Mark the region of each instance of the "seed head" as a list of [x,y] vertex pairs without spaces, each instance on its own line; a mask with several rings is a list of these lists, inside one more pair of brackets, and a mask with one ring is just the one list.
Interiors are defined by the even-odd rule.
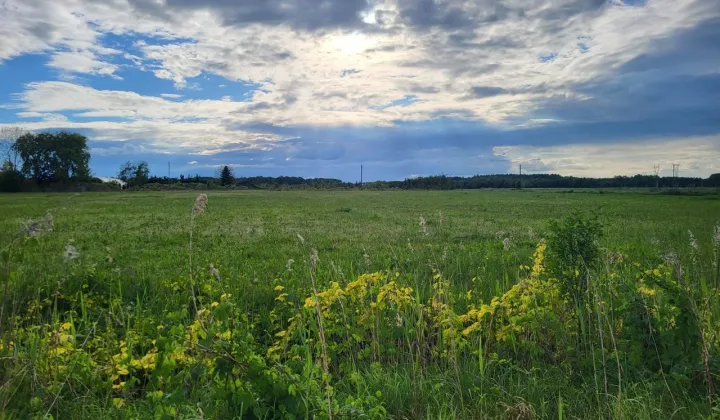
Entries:
[[720,222],[716,222],[716,227],[715,225],[713,239],[715,246],[720,246]]
[[697,241],[692,232],[693,231],[688,230],[690,246],[695,249],[697,250],[698,249],[698,245]]
[[298,233],[297,232],[297,237],[301,244],[303,245],[305,244],[305,240],[303,236],[302,236]]
[[44,219],[44,223],[46,228],[48,232],[52,231],[54,228],[54,219],[51,213],[47,212]]
[[209,270],[211,274],[216,280],[220,281],[221,279],[220,272],[213,266],[215,265],[211,263],[209,266]]
[[317,264],[319,261],[318,251],[314,248],[312,248],[311,251],[310,256],[310,260],[311,270],[315,272]]
[[420,230],[423,234],[427,236],[428,234],[427,226],[426,221],[422,215],[421,214],[419,221]]
[[619,252],[610,252],[608,255],[608,259],[611,264],[619,263],[623,262],[624,258],[623,254]]
[[202,193],[197,196],[194,205],[191,211],[192,215],[196,215],[204,213],[207,207],[207,203],[208,199],[207,195],[203,193]]
[[53,231],[54,227],[54,219],[51,213],[48,211],[44,217],[24,222],[24,225],[21,229],[21,233],[31,237],[38,237],[46,234]]
[[292,269],[292,266],[294,263],[295,262],[294,259],[289,259],[286,264],[286,271],[290,272],[294,271]]
[[403,326],[403,319],[400,314],[399,311],[396,315],[395,323],[396,327],[398,327],[399,328]]
[[503,245],[504,251],[508,251],[510,249],[511,245],[510,239],[506,237],[503,241]]
[[67,262],[76,258],[80,255],[76,248],[72,245],[68,244],[67,246],[66,244],[65,250],[63,254],[64,260]]

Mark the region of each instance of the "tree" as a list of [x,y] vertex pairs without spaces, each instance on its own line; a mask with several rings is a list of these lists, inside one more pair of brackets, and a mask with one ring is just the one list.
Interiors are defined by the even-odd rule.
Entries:
[[40,183],[71,180],[71,178],[89,178],[89,162],[90,156],[87,144],[87,138],[79,134],[63,132],[57,133],[26,133],[18,138],[12,148],[19,156],[22,161],[22,173]]
[[234,175],[231,168],[229,166],[225,165],[222,169],[220,176],[221,182],[221,184],[225,186],[230,185],[233,183],[234,179]]
[[149,164],[145,161],[140,161],[137,165],[135,172],[135,178],[134,176],[135,184],[138,186],[144,185],[148,181],[149,177]]
[[709,176],[708,181],[705,186],[714,187],[720,187],[720,173],[716,173]]
[[142,161],[135,163],[128,161],[123,164],[120,169],[117,176],[119,179],[125,182],[130,186],[136,187],[144,185],[149,180],[149,165],[146,161]]

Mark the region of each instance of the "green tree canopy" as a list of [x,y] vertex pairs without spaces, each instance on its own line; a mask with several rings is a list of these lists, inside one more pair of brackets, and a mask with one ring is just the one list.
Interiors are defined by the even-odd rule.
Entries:
[[43,183],[69,180],[73,177],[78,178],[89,178],[89,164],[90,156],[86,137],[77,133],[60,132],[58,133],[28,133],[19,137],[13,146],[13,150],[17,152],[22,161],[22,173],[26,176],[33,178],[37,183]]
[[149,164],[145,161],[141,161],[135,163],[128,161],[122,165],[118,173],[118,178],[125,182],[130,186],[141,186],[148,182],[149,176]]

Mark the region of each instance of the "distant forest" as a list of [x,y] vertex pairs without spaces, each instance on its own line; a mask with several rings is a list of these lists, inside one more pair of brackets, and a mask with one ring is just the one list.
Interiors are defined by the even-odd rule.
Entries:
[[[648,175],[620,176],[609,178],[589,178],[544,174],[516,175],[512,174],[480,175],[469,177],[434,176],[410,178],[400,181],[378,181],[363,183],[362,187],[368,189],[432,189],[436,190],[498,188],[659,188],[663,189],[674,188],[720,187],[720,172],[707,178],[677,177],[657,177]],[[344,182],[338,179],[318,178],[309,178],[281,176],[279,177],[235,177],[233,184],[238,187],[253,188],[357,188],[359,183]],[[179,178],[151,177],[147,184],[210,183],[218,179],[213,177],[185,176]]]

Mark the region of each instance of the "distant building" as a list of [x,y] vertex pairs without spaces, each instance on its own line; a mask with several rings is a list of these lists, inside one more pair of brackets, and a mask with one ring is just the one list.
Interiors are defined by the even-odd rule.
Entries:
[[123,189],[127,187],[127,183],[121,180],[116,178],[104,177],[97,177],[105,183],[118,183]]

